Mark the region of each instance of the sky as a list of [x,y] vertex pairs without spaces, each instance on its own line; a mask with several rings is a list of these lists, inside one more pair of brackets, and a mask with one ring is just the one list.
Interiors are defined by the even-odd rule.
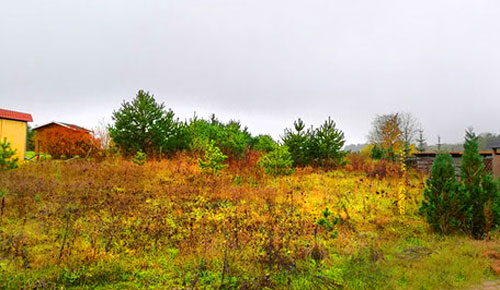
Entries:
[[126,100],[131,100],[140,89],[147,90],[184,120],[193,116],[207,117],[214,112],[221,120],[238,119],[254,134],[270,134],[277,139],[299,116],[308,124],[318,126],[330,115],[344,133],[348,144],[365,142],[375,115],[403,111],[412,113],[421,123],[429,144],[436,143],[439,134],[443,143],[462,142],[465,127],[472,126],[478,132],[500,133],[500,0],[424,0],[412,1],[390,0],[166,0],[18,0],[0,2],[0,107],[31,113],[37,125],[56,120],[92,128],[100,121],[111,122],[111,114]]

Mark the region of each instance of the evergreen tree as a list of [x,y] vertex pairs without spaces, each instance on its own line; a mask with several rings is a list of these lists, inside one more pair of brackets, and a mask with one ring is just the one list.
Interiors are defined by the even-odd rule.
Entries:
[[16,157],[14,157],[16,153],[16,150],[12,149],[11,146],[10,141],[9,143],[5,137],[2,142],[1,140],[0,143],[0,171],[12,169],[14,169],[18,167],[17,162],[20,160]]
[[431,177],[426,182],[426,186],[424,190],[424,198],[421,205],[420,212],[425,215],[428,222],[437,233],[448,234],[457,230],[464,224],[465,216],[466,198],[463,189],[457,181],[451,154],[438,154],[431,168]]
[[268,153],[274,150],[276,146],[276,143],[270,135],[258,135],[252,139],[252,144],[251,144],[253,149],[259,151],[268,152]]
[[422,128],[421,127],[418,131],[418,136],[416,142],[417,140],[417,150],[420,152],[424,152],[426,148],[425,147],[425,143],[426,139],[424,138],[423,133],[424,132]]
[[379,160],[384,158],[386,155],[386,154],[382,148],[377,145],[373,145],[373,146],[370,153],[371,153],[371,158],[375,160]]
[[467,217],[467,221],[466,225],[469,232],[475,238],[482,238],[490,229],[498,224],[498,208],[500,205],[498,186],[486,172],[482,158],[478,151],[478,138],[472,130],[468,129],[466,132],[463,157],[461,167],[462,173],[461,178],[468,197],[468,201],[466,210]]
[[114,124],[109,129],[109,133],[114,143],[126,153],[133,153],[142,150],[148,154],[153,153],[166,153],[178,149],[183,149],[186,145],[186,131],[182,128],[183,124],[174,120],[174,114],[172,110],[166,110],[164,104],[157,103],[154,97],[147,92],[140,90],[135,98],[130,102],[124,102],[119,110],[113,113]]
[[26,150],[29,151],[35,151],[35,143],[34,139],[35,135],[35,132],[29,124],[27,124],[26,144]]
[[465,138],[464,153],[462,158],[460,183],[456,183],[452,159],[449,154],[442,154],[438,155],[432,167],[431,178],[427,180],[424,192],[424,199],[420,211],[426,215],[428,221],[435,231],[447,234],[459,228],[477,239],[483,238],[490,230],[500,225],[500,193],[499,186],[486,171],[482,158],[478,151],[478,138],[471,129],[467,129]]
[[287,147],[276,144],[273,150],[261,158],[258,163],[258,166],[264,169],[266,173],[272,175],[276,176],[281,175],[288,175],[294,172],[293,166],[293,162],[291,154],[289,152]]
[[331,168],[341,165],[346,153],[342,151],[345,141],[344,134],[341,130],[336,128],[335,122],[329,117],[314,133],[311,144],[311,150],[316,162],[316,164],[322,167]]
[[312,134],[311,130],[305,130],[305,124],[300,118],[294,122],[294,127],[295,131],[289,130],[291,129],[286,129],[283,138],[282,136],[283,143],[287,146],[289,151],[296,166],[304,166],[312,164],[313,157],[311,154],[311,138]]
[[221,150],[217,147],[214,140],[211,140],[208,145],[205,151],[203,158],[198,158],[198,164],[200,168],[203,172],[207,172],[216,175],[223,169],[228,166],[224,163],[227,158],[227,156],[223,154]]
[[188,132],[190,141],[189,148],[194,151],[203,152],[208,147],[210,142],[214,141],[217,146],[227,155],[233,157],[240,158],[244,156],[246,151],[251,145],[254,140],[249,132],[247,127],[242,127],[239,121],[232,120],[227,123],[222,123],[212,114],[209,120],[199,119],[196,116],[190,120],[188,127]]
[[240,122],[232,120],[227,123],[222,125],[220,130],[217,131],[218,135],[217,137],[218,143],[223,151],[227,154],[235,157],[240,158],[244,157],[245,152],[249,147],[253,138],[246,127],[242,128]]

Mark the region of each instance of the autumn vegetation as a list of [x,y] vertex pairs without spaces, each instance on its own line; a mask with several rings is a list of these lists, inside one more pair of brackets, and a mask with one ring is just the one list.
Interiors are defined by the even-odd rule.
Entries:
[[45,128],[42,136],[39,141],[43,144],[44,152],[57,159],[63,158],[68,158],[76,156],[87,157],[94,154],[94,155],[99,152],[100,148],[99,140],[90,135],[86,131],[80,130],[70,131],[65,128],[59,127]]
[[223,122],[213,116],[206,120],[196,116],[183,122],[146,92],[140,91],[132,101],[125,102],[113,114],[113,123],[109,126],[110,146],[94,145],[91,154],[79,153],[80,158],[24,163],[0,171],[0,288],[13,289],[270,289],[453,289],[467,287],[495,277],[485,252],[497,250],[500,203],[498,185],[485,171],[477,149],[477,138],[470,130],[467,134],[461,174],[458,178],[449,155],[439,154],[429,177],[411,168],[411,156],[423,143],[422,131],[415,118],[403,113],[376,116],[370,136],[371,145],[357,153],[344,152],[344,134],[330,117],[317,127],[308,126],[298,118],[278,142],[267,135],[252,136],[238,121]]

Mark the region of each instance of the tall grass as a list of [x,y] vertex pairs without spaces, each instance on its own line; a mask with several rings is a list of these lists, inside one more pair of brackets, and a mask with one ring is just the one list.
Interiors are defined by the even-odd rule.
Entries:
[[[0,175],[0,190],[7,192],[0,227],[0,288],[101,288],[254,289],[332,289],[336,288],[359,289],[431,289],[463,287],[491,276],[487,259],[480,253],[498,246],[495,236],[488,242],[473,241],[461,236],[443,238],[433,235],[422,217],[417,215],[423,183],[421,177],[414,175],[409,180],[406,215],[401,217],[397,205],[399,177],[370,177],[363,173],[340,171],[322,172],[308,168],[301,169],[291,176],[274,178],[265,175],[255,165],[258,158],[252,154],[245,160],[230,160],[228,169],[219,176],[200,174],[196,157],[181,154],[171,159],[148,162],[142,166],[117,158],[99,162],[80,160],[66,162],[52,161],[27,164],[21,168]],[[318,226],[318,221],[327,207],[337,222],[331,227]]]

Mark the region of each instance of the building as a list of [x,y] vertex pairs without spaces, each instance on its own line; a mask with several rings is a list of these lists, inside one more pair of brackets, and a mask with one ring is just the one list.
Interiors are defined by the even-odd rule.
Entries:
[[[91,138],[91,131],[82,127],[72,124],[54,121],[34,128],[35,134],[34,140],[35,142],[35,153],[47,153],[52,154],[51,149],[46,147],[50,145],[48,143],[48,139],[52,139],[50,143],[56,143],[55,145],[64,143],[73,137],[79,139],[83,136],[86,137]],[[58,140],[53,140],[55,136]]]
[[12,148],[16,150],[16,155],[14,156],[20,159],[18,160],[24,160],[26,146],[27,122],[32,122],[33,120],[30,114],[12,111],[10,110],[0,109],[0,140],[2,141],[5,139],[10,143]]
[[[491,174],[495,178],[500,178],[500,142],[491,142],[486,145],[486,148],[491,149],[491,151],[482,151],[478,153],[483,157],[484,166],[487,172]],[[413,163],[416,168],[417,169],[424,172],[430,173],[433,162],[437,154],[436,152],[421,152],[414,155]],[[460,172],[461,163],[463,152],[448,152],[452,157],[454,167],[458,175]]]
[[491,148],[492,152],[492,165],[491,163],[492,170],[491,170],[493,178],[500,178],[500,141],[491,141],[493,142],[488,142],[486,145],[487,148]]

